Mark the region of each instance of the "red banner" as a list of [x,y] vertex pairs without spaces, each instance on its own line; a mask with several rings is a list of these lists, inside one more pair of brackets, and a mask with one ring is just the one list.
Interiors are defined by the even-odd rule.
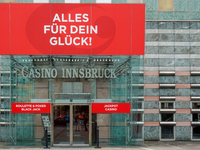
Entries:
[[49,103],[12,103],[12,113],[51,113],[51,104]]
[[11,3],[9,4],[0,4],[0,14],[0,30],[1,34],[0,39],[0,47],[1,51],[0,54],[15,55],[144,55],[145,35],[145,4],[33,4]]
[[130,113],[130,103],[92,103],[92,113]]

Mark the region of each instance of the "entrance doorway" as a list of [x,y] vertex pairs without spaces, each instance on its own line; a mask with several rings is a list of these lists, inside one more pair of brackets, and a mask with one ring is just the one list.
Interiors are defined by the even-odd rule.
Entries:
[[53,129],[53,145],[56,146],[89,146],[90,129],[90,125],[89,121],[90,117],[89,105],[77,105],[69,104],[71,105],[55,104],[57,105],[53,105],[53,118],[54,122]]

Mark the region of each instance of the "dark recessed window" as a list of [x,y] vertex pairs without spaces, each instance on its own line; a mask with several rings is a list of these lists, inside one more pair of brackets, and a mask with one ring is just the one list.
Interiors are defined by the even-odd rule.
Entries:
[[174,139],[174,127],[172,126],[161,126],[161,138],[164,139]]
[[200,139],[200,126],[193,126],[193,139]]
[[200,103],[192,103],[192,109],[200,109]]
[[161,109],[173,109],[174,108],[173,105],[175,103],[169,102],[162,102],[161,105]]
[[193,119],[191,120],[195,122],[196,120],[197,122],[200,121],[200,113],[193,113],[192,116]]
[[136,103],[132,103],[132,109],[143,109],[142,102],[136,102],[138,103],[134,102]]
[[143,118],[143,114],[141,113],[137,113],[139,114],[133,114],[133,121],[138,121],[142,122],[143,121],[142,116]]
[[161,114],[161,121],[169,121],[167,122],[172,121],[175,120],[173,118],[173,114]]

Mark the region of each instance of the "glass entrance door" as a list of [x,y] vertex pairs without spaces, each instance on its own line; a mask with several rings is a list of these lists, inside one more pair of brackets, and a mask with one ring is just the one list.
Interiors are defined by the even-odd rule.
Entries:
[[55,105],[54,108],[54,144],[69,145],[70,145],[70,106],[64,105]]
[[53,110],[54,108],[54,115],[53,113],[54,119],[54,130],[53,128],[54,135],[53,140],[54,146],[89,146],[89,105],[76,105],[70,104],[72,105],[54,105]]
[[83,106],[85,105],[74,105],[73,108],[73,145],[80,146],[89,146],[89,106],[87,105]]

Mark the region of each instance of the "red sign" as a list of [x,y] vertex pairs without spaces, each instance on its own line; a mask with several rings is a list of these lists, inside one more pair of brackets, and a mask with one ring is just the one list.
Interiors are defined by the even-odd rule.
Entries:
[[49,103],[12,103],[12,113],[51,113],[51,104]]
[[92,103],[92,113],[130,113],[130,103]]
[[11,3],[7,4],[0,4],[0,14],[0,30],[1,34],[0,39],[0,47],[1,51],[0,54],[17,55],[144,55],[145,35],[145,4],[34,4]]

